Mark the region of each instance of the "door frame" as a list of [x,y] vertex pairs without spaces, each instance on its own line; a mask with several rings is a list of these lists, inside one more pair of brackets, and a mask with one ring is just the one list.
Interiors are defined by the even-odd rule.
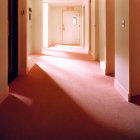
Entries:
[[[74,44],[65,44],[63,43],[63,20],[64,18],[63,17],[64,12],[68,12],[69,11],[69,12],[77,12],[79,14],[79,23],[81,24],[81,17],[80,17],[80,11],[79,10],[62,10],[62,45],[74,45]],[[81,42],[80,42],[81,35],[80,35],[80,28],[81,28],[81,25],[80,25],[80,28],[79,28],[79,44],[78,45],[80,45]],[[76,44],[77,45],[77,44]]]
[[[10,0],[8,0],[8,63],[10,60],[10,69],[9,66],[9,62],[8,65],[8,83],[11,83],[18,75],[18,26],[15,25],[15,24],[19,25],[18,24],[18,0],[17,1],[16,5],[17,7],[13,7],[13,3],[15,3]],[[14,30],[16,30],[16,34],[15,31],[13,31],[13,27],[17,29]],[[14,8],[17,9],[16,13],[14,10],[13,10]],[[13,12],[14,14],[14,15],[12,14]],[[16,23],[14,22],[16,21]],[[10,52],[10,56],[9,54]]]
[[91,0],[88,1],[89,7],[89,48],[88,53],[91,54]]
[[85,47],[85,6],[83,6],[82,9],[82,18],[83,16],[82,23],[82,45],[84,49]]
[[[27,75],[28,71],[27,64],[28,57],[27,44],[27,9],[28,11],[27,6],[27,0],[18,0],[18,76],[22,75],[21,76]],[[24,26],[24,30],[23,28]]]

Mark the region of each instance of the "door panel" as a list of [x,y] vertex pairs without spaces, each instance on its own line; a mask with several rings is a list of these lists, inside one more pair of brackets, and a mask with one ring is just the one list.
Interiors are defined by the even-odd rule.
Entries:
[[80,15],[78,11],[64,11],[63,14],[63,44],[78,44],[79,46],[80,42]]
[[18,73],[18,0],[8,0],[9,4],[8,5],[9,12],[8,10],[9,25],[9,29],[8,44],[8,83],[9,83],[14,79],[17,77]]

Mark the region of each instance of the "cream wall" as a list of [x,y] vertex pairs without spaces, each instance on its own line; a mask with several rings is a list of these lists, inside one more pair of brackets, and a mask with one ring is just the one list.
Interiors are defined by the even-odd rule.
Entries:
[[82,44],[85,49],[85,6],[82,6]]
[[53,35],[52,32],[53,28],[52,21],[53,16],[52,15],[53,9],[52,11],[52,6],[48,4],[48,45],[49,47],[52,43],[52,39]]
[[111,74],[115,72],[115,42],[114,44],[115,36],[115,26],[114,28],[115,22],[115,1],[113,0],[96,0],[95,3],[95,22],[96,26],[95,31],[95,48],[94,46],[95,52],[95,58],[97,61],[99,57],[100,65],[101,69],[102,68],[106,75],[107,75]]
[[32,0],[32,11],[33,9],[32,16],[32,53],[41,53],[41,49],[43,45],[43,36],[42,27],[43,29],[42,24],[43,26],[42,19],[42,2],[38,0]]
[[[85,47],[88,51],[89,50],[92,52],[88,52],[92,55],[95,60],[99,60],[99,25],[102,25],[100,24],[99,23],[99,0],[86,0],[84,1],[85,13],[85,37],[84,35],[85,39]],[[89,25],[90,25],[89,23],[90,17],[89,19],[90,14],[89,11],[90,13],[89,9],[90,5],[89,4],[91,1],[91,27]],[[91,50],[90,50],[89,45],[90,47],[89,40],[90,42],[89,38],[89,34],[91,33],[91,46]],[[91,31],[90,33],[90,29],[91,28]]]
[[[48,7],[48,44],[49,46],[57,44],[62,44],[62,10],[66,10],[66,7],[58,6],[53,6],[49,4]],[[32,15],[32,52],[35,53],[40,53],[42,48],[42,41],[43,43],[42,37],[43,39],[42,32],[43,29],[42,24],[42,5],[41,1],[36,0],[32,0],[32,6],[33,10]],[[82,7],[74,7],[75,10],[79,10],[81,16],[82,14]],[[81,35],[80,39],[81,45],[82,43],[82,37]],[[82,32],[81,29],[80,32]],[[81,22],[80,23],[81,25]]]
[[0,17],[0,96],[1,98],[1,93],[5,91],[5,90],[8,86],[8,0],[0,0],[0,14],[1,12]]
[[96,59],[95,56],[95,3],[96,5],[95,0],[91,0],[91,55],[92,55],[94,59]]
[[85,2],[85,47],[88,51],[89,49],[89,1],[87,0]]
[[[51,33],[52,33],[51,35],[52,45],[55,44],[62,44],[62,32],[63,16],[63,11],[68,9],[67,8],[67,7],[56,6],[52,6],[51,9],[51,20],[50,18],[51,22]],[[77,6],[79,7],[74,7],[74,10],[76,10],[80,12],[80,28],[81,26],[80,30],[80,44],[82,44],[82,25],[81,25],[82,21],[81,16],[82,18],[82,7]]]
[[58,44],[62,44],[62,23],[63,25],[62,20],[62,13],[63,7],[57,7],[53,6],[52,9],[52,14],[51,12],[52,18],[51,20],[52,26],[51,25],[52,29],[51,27],[52,31],[51,29],[52,35],[52,41],[51,43],[52,45],[55,44],[53,45]]
[[[117,81],[128,95],[129,92],[129,58],[129,0],[115,0],[115,76]],[[125,20],[126,23],[125,28],[122,28],[121,25],[122,20]]]
[[95,0],[95,60],[99,60],[99,0]]
[[132,96],[139,95],[140,95],[140,0],[130,0],[130,92]]
[[29,9],[30,7],[32,10],[32,0],[28,0],[27,3],[27,43],[28,55],[32,54],[32,20],[33,19],[29,20],[29,12],[30,14]]
[[99,26],[98,24],[99,28],[99,55],[100,65],[103,70],[107,69],[106,68],[106,0],[99,0],[99,6],[98,4],[99,8],[99,16],[98,21],[99,19]]

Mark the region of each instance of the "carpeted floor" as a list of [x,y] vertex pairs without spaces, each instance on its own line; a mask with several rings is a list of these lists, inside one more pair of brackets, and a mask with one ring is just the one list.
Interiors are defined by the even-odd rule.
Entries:
[[100,70],[98,62],[93,62],[92,57],[88,55],[86,51],[79,47],[61,46],[57,46],[59,47],[43,50],[42,55],[34,55],[29,57],[29,74],[25,77],[19,77],[10,84],[10,95],[0,106],[0,140],[140,140],[140,106],[126,102],[114,88],[114,78],[112,77],[104,76],[103,72]]

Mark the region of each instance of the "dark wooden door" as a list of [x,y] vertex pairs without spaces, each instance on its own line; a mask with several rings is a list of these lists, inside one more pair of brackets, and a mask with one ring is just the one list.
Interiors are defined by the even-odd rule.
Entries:
[[9,20],[9,29],[8,44],[8,56],[9,54],[8,63],[8,83],[9,83],[15,79],[17,77],[18,73],[18,0],[8,0],[9,2],[9,10],[8,14]]

